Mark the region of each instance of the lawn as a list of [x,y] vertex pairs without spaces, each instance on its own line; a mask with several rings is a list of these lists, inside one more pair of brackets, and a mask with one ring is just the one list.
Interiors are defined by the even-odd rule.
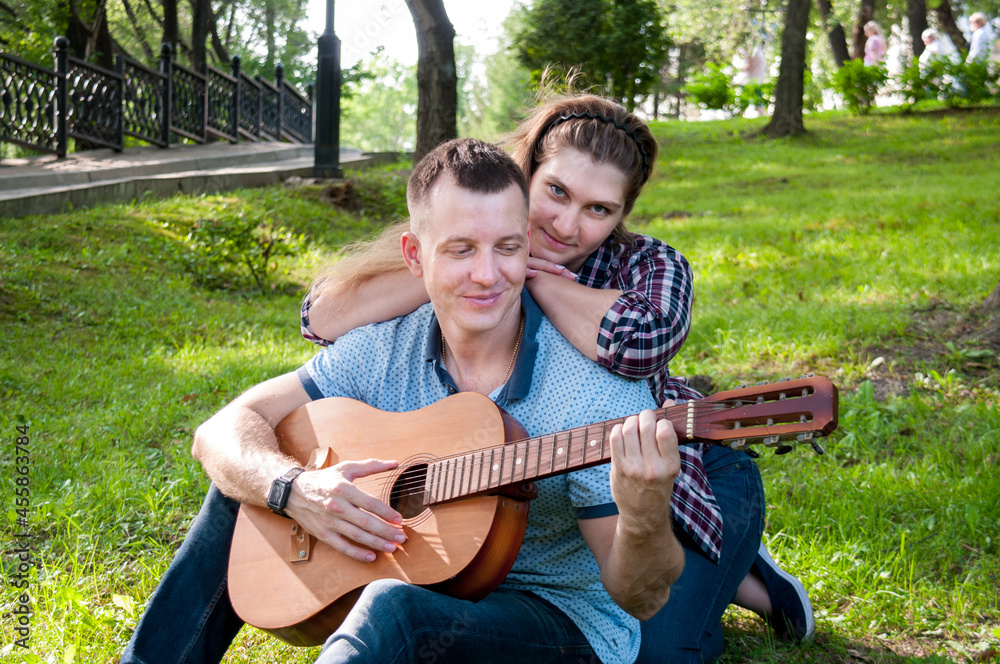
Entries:
[[[834,113],[807,117],[808,136],[797,140],[764,141],[748,137],[758,121],[655,124],[663,149],[654,178],[633,212],[632,227],[664,239],[687,255],[696,270],[696,299],[693,331],[673,366],[675,374],[710,376],[717,388],[814,372],[831,377],[841,389],[840,425],[818,457],[805,448],[778,458],[767,452],[759,459],[768,499],[767,541],[777,559],[806,582],[816,611],[818,638],[803,647],[775,642],[757,617],[734,608],[727,613],[727,662],[1000,662],[1000,342],[976,335],[986,322],[978,307],[1000,279],[1000,207],[995,178],[1000,169],[1000,112],[984,110],[857,118]],[[114,662],[200,503],[208,481],[189,453],[192,431],[208,416],[252,384],[302,365],[316,350],[298,334],[297,308],[309,280],[343,246],[402,214],[405,173],[399,167],[352,174],[350,191],[305,185],[135,203],[33,218],[0,219],[0,420],[5,514],[0,662]],[[250,222],[270,224],[294,251],[268,259],[273,268],[263,289],[213,249],[212,232]],[[227,656],[229,662],[310,662],[316,651],[294,649],[248,627]],[[28,649],[14,645],[23,597],[30,607]]]

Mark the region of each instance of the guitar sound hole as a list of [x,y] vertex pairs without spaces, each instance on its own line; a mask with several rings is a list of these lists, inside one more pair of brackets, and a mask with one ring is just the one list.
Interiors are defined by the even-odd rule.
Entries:
[[411,519],[422,513],[426,508],[424,500],[424,487],[426,478],[427,464],[419,464],[410,467],[397,478],[390,494],[390,506],[402,515],[403,519]]

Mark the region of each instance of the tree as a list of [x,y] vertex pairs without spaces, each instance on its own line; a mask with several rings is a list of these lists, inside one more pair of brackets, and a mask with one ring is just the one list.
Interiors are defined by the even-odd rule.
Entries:
[[846,44],[846,34],[842,25],[833,14],[833,8],[830,0],[816,0],[822,26],[827,35],[833,57],[837,67],[841,67],[847,60],[851,59]]
[[417,83],[418,92],[416,146],[413,160],[418,160],[438,145],[457,136],[457,71],[455,63],[454,42],[455,31],[447,15],[442,0],[406,0],[416,29],[418,48]]
[[417,95],[416,75],[413,67],[408,67],[390,60],[377,51],[370,60],[358,65],[363,73],[356,92],[342,97],[340,139],[341,146],[353,147],[369,152],[402,152],[414,150],[416,138],[413,101]]
[[533,80],[538,84],[545,69],[552,66],[564,72],[579,67],[585,85],[596,85],[627,106],[630,110],[634,109],[637,97],[646,94],[659,79],[659,73],[666,60],[670,41],[664,26],[663,14],[654,0],[538,0],[526,14],[524,28],[514,38],[515,49],[521,62],[532,72]]
[[958,28],[951,5],[949,0],[937,0],[936,4],[932,4],[933,11],[938,20],[938,23],[941,28],[951,39],[954,45],[961,50],[968,51],[969,45],[962,31]]
[[162,30],[162,43],[169,44],[176,50],[179,40],[178,13],[177,0],[162,0],[163,13]]
[[874,19],[875,5],[875,0],[861,0],[855,24],[853,29],[852,36],[853,45],[852,52],[853,59],[863,59],[867,37],[864,32],[864,26],[870,21]]
[[976,335],[995,344],[1000,344],[1000,281],[996,287],[980,306],[979,310],[981,314],[987,317],[987,325]]
[[922,40],[922,32],[928,28],[926,6],[925,0],[907,0],[907,14],[909,25],[914,58],[918,58],[923,52],[925,46]]
[[775,107],[770,122],[760,131],[763,135],[778,137],[796,135],[806,132],[802,119],[803,109],[804,79],[806,64],[806,36],[809,25],[810,0],[788,0],[786,19],[782,40],[780,69],[775,89]]
[[200,72],[207,63],[206,52],[206,45],[211,29],[211,23],[214,18],[210,0],[191,0],[192,12],[191,45],[190,62],[192,69]]

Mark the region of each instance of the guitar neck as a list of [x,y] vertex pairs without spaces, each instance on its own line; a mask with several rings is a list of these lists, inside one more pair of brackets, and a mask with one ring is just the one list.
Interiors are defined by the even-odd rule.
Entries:
[[[437,461],[428,465],[425,492],[426,504],[440,503],[499,490],[506,487],[529,482],[610,462],[611,456],[610,432],[616,424],[622,424],[626,418],[619,418],[543,436],[529,438],[507,444]],[[669,409],[654,410],[658,419],[669,418]],[[686,423],[673,422],[680,438]]]
[[[815,438],[830,434],[837,427],[838,391],[826,378],[809,376],[801,379],[760,384],[719,393],[706,398],[652,411],[659,420],[666,419],[672,423],[680,443],[699,442],[729,445],[735,449],[745,449],[750,443],[774,447],[792,442],[815,444]],[[427,463],[423,500],[429,505],[496,491],[503,488],[597,465],[611,461],[610,433],[614,426],[624,422],[623,417],[542,436],[528,438]]]

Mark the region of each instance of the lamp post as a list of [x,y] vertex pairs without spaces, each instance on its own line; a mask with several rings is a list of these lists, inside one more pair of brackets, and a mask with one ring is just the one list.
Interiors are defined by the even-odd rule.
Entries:
[[339,134],[341,78],[340,55],[341,42],[334,33],[334,0],[327,0],[326,28],[318,41],[318,58],[316,104],[316,124],[314,150],[314,176],[323,178],[342,177],[343,173],[339,163]]

